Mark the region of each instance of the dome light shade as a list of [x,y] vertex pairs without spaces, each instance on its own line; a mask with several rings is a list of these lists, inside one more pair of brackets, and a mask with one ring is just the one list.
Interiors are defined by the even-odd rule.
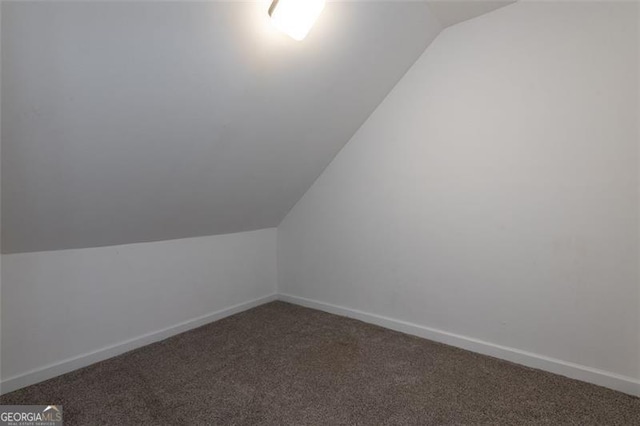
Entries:
[[324,8],[325,4],[325,0],[273,0],[268,12],[271,19],[272,24],[281,31],[298,41],[304,39]]

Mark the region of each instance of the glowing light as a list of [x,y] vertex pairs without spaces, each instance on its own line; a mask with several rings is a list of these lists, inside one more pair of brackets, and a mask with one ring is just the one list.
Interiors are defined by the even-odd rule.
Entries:
[[304,39],[324,8],[325,4],[325,0],[274,0],[269,9],[272,24],[277,28],[294,39],[299,41]]

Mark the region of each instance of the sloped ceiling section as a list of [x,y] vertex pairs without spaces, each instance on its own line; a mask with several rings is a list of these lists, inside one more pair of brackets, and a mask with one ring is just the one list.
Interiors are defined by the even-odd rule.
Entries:
[[2,12],[2,246],[5,253],[88,247],[236,232],[275,226],[441,29],[425,3],[329,3],[309,37],[299,43],[271,30],[263,3],[170,2],[64,2],[4,2]]
[[9,253],[91,247],[236,232],[276,226],[443,27],[426,2],[359,2],[329,3],[308,38],[298,43],[270,28],[263,3],[170,2],[3,2],[1,15],[2,65],[2,252]]
[[429,2],[431,11],[437,16],[441,24],[445,27],[468,20],[487,13],[510,4],[515,3],[515,0],[437,0]]

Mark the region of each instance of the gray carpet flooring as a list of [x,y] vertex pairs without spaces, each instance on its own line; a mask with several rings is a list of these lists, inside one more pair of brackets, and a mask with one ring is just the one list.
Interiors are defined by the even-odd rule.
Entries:
[[538,425],[640,425],[640,399],[621,393],[392,331],[353,320],[280,302],[273,302],[71,373],[5,395],[0,398],[1,404],[63,404],[66,425],[191,425],[217,424],[250,425]]

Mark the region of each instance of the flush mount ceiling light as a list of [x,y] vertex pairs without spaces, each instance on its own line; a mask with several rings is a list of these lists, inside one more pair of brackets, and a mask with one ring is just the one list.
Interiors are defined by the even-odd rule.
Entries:
[[273,0],[273,1],[268,11],[272,24],[277,28],[294,39],[299,41],[305,38],[314,23],[324,8],[325,4],[325,0]]

